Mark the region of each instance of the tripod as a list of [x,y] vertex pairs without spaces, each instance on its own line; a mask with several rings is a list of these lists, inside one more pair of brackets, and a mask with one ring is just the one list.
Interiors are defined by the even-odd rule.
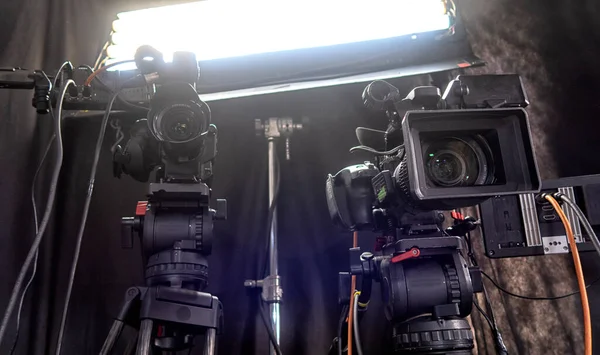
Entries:
[[146,286],[135,286],[128,289],[121,309],[114,321],[100,353],[104,355],[110,354],[126,323],[139,329],[138,336],[130,345],[127,353],[131,353],[135,345],[137,355],[151,355],[156,350],[171,352],[193,348],[195,335],[205,334],[204,355],[216,355],[216,335],[222,324],[222,305],[218,298],[203,291],[207,285],[208,265],[205,257],[211,250],[213,219],[226,219],[226,200],[217,200],[217,211],[208,207],[210,189],[205,183],[152,183],[150,187],[149,200],[138,203],[135,217],[122,218],[123,234],[122,243],[124,248],[132,248],[134,235],[141,236],[143,255],[149,255],[145,272]]

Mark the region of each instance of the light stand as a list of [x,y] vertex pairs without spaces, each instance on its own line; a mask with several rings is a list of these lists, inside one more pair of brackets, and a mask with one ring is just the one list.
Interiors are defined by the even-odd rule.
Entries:
[[[262,290],[261,297],[263,301],[269,304],[269,314],[276,342],[280,344],[280,304],[283,294],[279,273],[278,256],[277,223],[277,207],[275,206],[272,211],[272,219],[269,232],[268,265],[268,274],[263,280],[247,280],[245,283],[246,287],[260,287]],[[278,177],[276,163],[277,160],[276,143],[280,138],[285,138],[286,144],[286,160],[290,160],[289,147],[289,139],[293,132],[303,128],[303,123],[294,123],[292,118],[287,117],[283,118],[270,118],[263,121],[259,119],[255,120],[256,133],[260,136],[264,135],[267,139],[268,144],[269,194],[269,206],[273,205],[277,193]],[[270,353],[275,355],[275,350],[272,343],[270,346]]]

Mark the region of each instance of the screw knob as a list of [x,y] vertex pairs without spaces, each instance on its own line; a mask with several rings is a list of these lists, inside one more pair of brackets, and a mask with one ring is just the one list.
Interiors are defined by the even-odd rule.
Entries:
[[374,254],[370,252],[365,252],[361,254],[360,259],[363,261],[369,261],[373,259],[374,258]]

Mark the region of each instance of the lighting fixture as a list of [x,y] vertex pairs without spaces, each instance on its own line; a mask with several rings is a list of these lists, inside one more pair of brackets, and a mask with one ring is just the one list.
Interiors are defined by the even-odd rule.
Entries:
[[113,24],[111,43],[107,50],[108,58],[107,63],[131,59],[139,46],[149,44],[165,54],[165,60],[169,61],[174,51],[194,51],[200,61],[244,56],[249,55],[362,42],[411,35],[427,32],[444,30],[450,27],[451,19],[446,10],[445,2],[440,0],[310,0],[304,1],[282,0],[262,0],[252,1],[230,0],[206,0],[197,2],[119,13]]

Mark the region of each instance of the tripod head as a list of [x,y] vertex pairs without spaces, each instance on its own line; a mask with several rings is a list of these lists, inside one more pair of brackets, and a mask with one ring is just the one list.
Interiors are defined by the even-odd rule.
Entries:
[[148,285],[160,284],[201,290],[206,286],[207,266],[205,256],[211,253],[213,234],[213,220],[225,220],[227,208],[226,200],[217,199],[216,209],[209,208],[210,188],[204,183],[185,184],[181,183],[152,183],[150,185],[149,200],[138,203],[135,217],[124,217],[122,221],[123,231],[123,247],[132,248],[134,236],[141,239],[143,258],[147,260],[146,277]]
[[[473,337],[469,323],[463,318],[470,314],[473,300],[473,293],[482,291],[481,275],[478,268],[468,266],[462,255],[465,249],[463,240],[452,232],[461,233],[475,229],[471,219],[463,220],[444,230],[440,227],[445,217],[438,211],[431,211],[406,220],[402,227],[397,229],[397,234],[391,237],[384,238],[373,253],[361,253],[360,248],[350,248],[350,274],[360,276],[362,280],[359,307],[369,303],[371,285],[373,280],[379,283],[385,308],[385,314],[393,329],[393,351],[435,354],[469,354],[473,346]],[[349,274],[341,273],[340,277],[349,278]],[[451,338],[445,335],[452,334]]]

